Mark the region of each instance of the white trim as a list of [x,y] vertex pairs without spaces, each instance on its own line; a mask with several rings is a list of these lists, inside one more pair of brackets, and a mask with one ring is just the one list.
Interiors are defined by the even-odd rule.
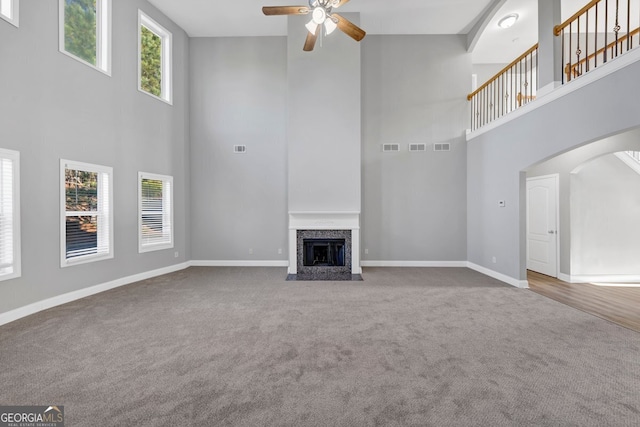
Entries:
[[640,163],[637,161],[635,159],[625,152],[615,152],[614,155],[628,166],[634,171],[639,174],[640,174]]
[[[138,176],[138,252],[143,253],[161,250],[169,249],[174,247],[174,198],[173,196],[174,192],[173,177],[168,175],[164,175],[142,172],[138,171]],[[142,202],[142,179],[161,181],[163,189],[163,203],[168,198],[169,218],[168,223],[170,230],[170,242],[143,243],[142,232],[142,213],[143,209]],[[163,228],[167,226],[164,221],[166,214],[163,208]],[[168,190],[169,194],[166,198],[166,183],[169,188]]]
[[543,96],[539,94],[534,102],[530,102],[515,110],[475,130],[466,132],[466,140],[469,141],[483,134],[499,127],[532,111],[584,87],[620,70],[640,60],[640,49],[633,49],[624,54],[612,59],[583,75],[568,82],[554,90]]
[[[173,74],[172,37],[172,33],[154,20],[138,8],[138,25],[137,29],[138,35],[138,57],[137,61],[138,67],[138,91],[173,106]],[[142,89],[141,84],[141,73],[142,69],[141,62],[141,26],[147,27],[146,28],[162,39],[162,48],[161,81],[161,96],[157,96]]]
[[593,282],[616,283],[631,283],[640,282],[640,275],[573,275],[559,274],[559,279],[566,282],[571,283],[589,283]]
[[5,1],[9,2],[11,5],[11,16],[3,15],[5,14],[0,13],[0,18],[13,25],[16,27],[19,27],[19,8],[20,0],[0,0],[0,2]]
[[471,262],[467,262],[467,267],[471,269],[493,278],[518,288],[525,289],[529,288],[527,280],[519,280],[503,274],[478,265]]
[[0,276],[0,281],[3,281],[16,278],[21,277],[21,230],[20,221],[21,217],[20,210],[20,152],[14,150],[0,149],[0,159],[5,158],[12,161],[13,173],[12,181],[13,185],[12,192],[12,216],[13,228],[12,232],[13,246],[13,273]]
[[65,0],[59,0],[58,21],[59,27],[58,31],[59,35],[59,52],[83,64],[108,76],[111,76],[112,68],[112,4],[111,0],[96,0],[96,24],[97,28],[96,41],[96,65],[92,64],[66,50],[65,45]]
[[[82,264],[114,258],[114,218],[113,177],[113,168],[106,166],[68,160],[64,159],[60,159],[60,179],[59,183],[60,189],[60,259],[62,268]],[[66,258],[66,219],[67,215],[66,206],[65,179],[65,169],[72,169],[98,173],[99,174],[106,174],[108,183],[107,200],[108,206],[106,212],[98,207],[98,211],[103,214],[97,217],[107,216],[109,230],[108,239],[109,239],[107,252],[85,255],[72,258]],[[99,204],[101,204],[99,195]]]
[[210,267],[288,267],[289,263],[285,260],[211,260],[193,260],[189,262],[191,266]]
[[361,267],[467,267],[467,261],[393,261],[373,260],[361,261]]
[[93,295],[136,282],[171,273],[185,269],[190,266],[188,262],[183,263],[146,272],[136,274],[75,291],[63,294],[21,307],[4,313],[0,313],[0,325],[2,325],[39,312],[51,308]]

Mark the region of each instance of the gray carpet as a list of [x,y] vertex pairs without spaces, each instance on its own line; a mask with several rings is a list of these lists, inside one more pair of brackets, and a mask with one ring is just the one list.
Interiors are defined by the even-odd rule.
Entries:
[[285,268],[191,268],[184,271],[144,281],[61,306],[0,327],[0,405],[64,405],[67,426],[541,426],[640,426],[640,334],[527,291],[510,287],[468,269],[365,269],[362,282],[287,282]]

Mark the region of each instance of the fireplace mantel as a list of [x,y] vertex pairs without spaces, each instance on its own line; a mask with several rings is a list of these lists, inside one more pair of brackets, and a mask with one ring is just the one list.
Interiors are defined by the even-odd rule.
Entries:
[[352,246],[351,250],[352,264],[352,274],[361,274],[360,257],[360,212],[348,211],[327,212],[297,211],[289,211],[289,266],[288,270],[289,274],[297,274],[297,238],[296,234],[298,230],[351,230],[352,236]]

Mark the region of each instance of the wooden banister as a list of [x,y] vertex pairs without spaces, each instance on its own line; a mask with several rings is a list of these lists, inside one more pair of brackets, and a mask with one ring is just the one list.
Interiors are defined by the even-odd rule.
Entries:
[[568,26],[575,21],[587,11],[597,4],[603,0],[593,0],[590,2],[577,12],[568,19],[563,23],[554,27],[554,35],[559,36],[562,30]]

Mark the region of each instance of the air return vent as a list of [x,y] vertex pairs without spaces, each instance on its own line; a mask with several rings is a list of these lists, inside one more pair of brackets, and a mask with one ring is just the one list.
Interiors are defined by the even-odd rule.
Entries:
[[412,144],[409,144],[409,151],[412,152],[422,152],[426,151],[426,144],[424,143],[416,143]]
[[382,147],[382,151],[385,152],[399,152],[400,150],[399,144],[394,143],[392,144],[383,144]]
[[239,153],[241,154],[246,153],[247,148],[246,145],[234,145],[233,148],[234,153]]
[[450,151],[450,143],[435,143],[433,147],[434,151]]

